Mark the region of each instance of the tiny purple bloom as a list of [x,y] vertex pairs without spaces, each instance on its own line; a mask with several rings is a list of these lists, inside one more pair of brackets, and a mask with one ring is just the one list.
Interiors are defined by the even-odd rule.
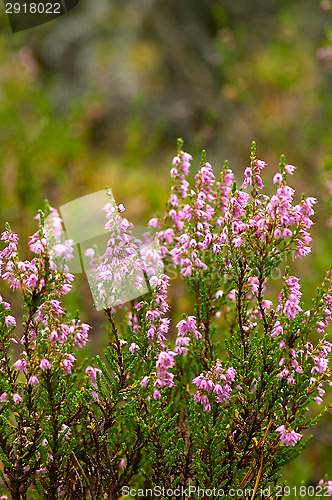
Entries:
[[19,394],[15,393],[14,395],[13,393],[13,399],[14,403],[21,403],[23,400],[21,396]]
[[38,385],[39,381],[37,377],[33,375],[33,376],[30,377],[28,383],[30,385],[34,386]]
[[44,359],[41,360],[40,365],[41,370],[44,371],[47,369],[51,368],[51,365],[48,360],[44,358]]

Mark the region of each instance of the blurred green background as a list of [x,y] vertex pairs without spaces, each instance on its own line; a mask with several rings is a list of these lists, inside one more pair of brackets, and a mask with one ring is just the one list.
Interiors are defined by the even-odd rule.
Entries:
[[[117,202],[126,205],[126,216],[134,223],[143,225],[158,212],[162,212],[168,195],[170,162],[176,150],[176,138],[183,137],[185,149],[195,156],[191,179],[197,171],[201,149],[206,149],[208,159],[218,173],[226,158],[239,181],[248,162],[251,141],[256,139],[258,156],[268,162],[265,178],[267,192],[272,192],[271,178],[278,168],[279,155],[284,152],[287,162],[299,167],[290,183],[297,191],[320,199],[315,220],[313,250],[309,257],[292,265],[292,273],[302,277],[305,306],[310,306],[310,297],[331,264],[331,230],[327,223],[332,214],[332,136],[332,6],[329,1],[303,0],[179,0],[80,0],[79,5],[63,17],[24,32],[12,33],[2,4],[0,20],[0,228],[6,220],[21,237],[23,257],[29,256],[24,247],[37,225],[33,218],[46,199],[56,208],[80,196],[111,187]],[[332,417],[329,413],[314,433],[315,437],[304,455],[284,471],[290,485],[299,485],[300,479],[313,486],[327,472],[332,480]],[[65,302],[69,310],[80,309],[82,319],[93,324],[91,351],[99,351],[104,342],[103,315],[95,311],[84,275],[77,277],[74,292]],[[175,310],[181,312],[189,308],[181,289],[175,287],[170,297]],[[12,300],[15,309],[20,310],[20,304]]]

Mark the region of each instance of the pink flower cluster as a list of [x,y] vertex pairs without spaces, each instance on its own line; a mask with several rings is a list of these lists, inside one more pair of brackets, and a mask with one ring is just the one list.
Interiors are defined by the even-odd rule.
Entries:
[[[8,281],[12,290],[21,289],[24,296],[28,297],[35,293],[42,293],[55,291],[57,295],[62,294],[67,294],[71,288],[71,283],[74,277],[71,273],[57,272],[57,268],[48,252],[47,239],[49,235],[45,227],[40,226],[38,230],[30,239],[29,246],[31,251],[39,255],[39,257],[24,261],[19,260],[17,249],[18,237],[15,233],[8,231],[3,232],[1,239],[8,244],[0,253],[0,275],[3,279]],[[50,257],[50,267],[47,279],[41,275],[44,269],[44,265],[46,256]],[[55,228],[55,234],[58,232],[57,225],[58,216],[53,219],[56,221]],[[40,221],[40,216],[35,217]],[[52,209],[54,214],[56,213],[55,209]]]
[[202,335],[199,331],[196,325],[196,318],[193,316],[188,316],[187,318],[180,321],[176,326],[178,333],[177,338],[175,344],[175,349],[174,349],[177,354],[188,354],[188,348],[190,341],[190,335],[193,334],[196,339],[201,339]]
[[73,258],[74,246],[74,241],[70,239],[65,239],[65,234],[62,228],[63,221],[60,217],[56,209],[50,206],[50,214],[46,217],[44,225],[44,232],[47,242],[48,251],[50,256],[51,266],[54,270],[58,268],[61,270],[63,269],[63,263],[59,258],[65,259],[64,270],[68,270],[66,264],[67,261]]
[[217,361],[214,369],[210,370],[205,375],[202,373],[192,381],[198,388],[194,395],[194,401],[203,405],[203,410],[207,412],[211,412],[211,402],[222,403],[228,401],[230,397],[232,389],[232,384],[235,380],[236,372],[235,368],[229,367],[228,369],[224,370],[221,364]]
[[332,481],[330,480],[325,481],[322,479],[320,479],[319,483],[318,481],[318,486],[322,486],[324,488],[324,492],[323,496],[327,496],[326,495],[327,492],[329,496],[332,496]]
[[[284,256],[292,252],[295,257],[303,257],[310,252],[311,237],[309,231],[312,224],[313,206],[318,202],[314,197],[303,197],[298,203],[294,202],[295,191],[287,183],[287,177],[295,172],[295,166],[280,162],[280,172],[274,175],[273,182],[277,185],[275,194],[270,197],[259,191],[264,187],[261,175],[266,163],[252,155],[250,166],[245,170],[244,179],[241,189],[235,188],[233,172],[226,165],[217,183],[211,165],[203,158],[201,167],[195,178],[195,190],[191,190],[185,180],[192,158],[181,150],[174,159],[171,173],[173,184],[167,215],[164,220],[152,219],[149,224],[160,229],[158,235],[163,245],[163,256],[168,255],[183,277],[190,283],[198,283],[201,278],[210,283],[211,291],[206,307],[212,311],[229,300],[236,306],[238,298],[237,288],[229,289],[227,280],[237,284],[237,274],[233,271],[239,262],[245,270],[245,299],[254,303],[247,311],[247,323],[243,327],[243,333],[257,327],[256,320],[264,320],[266,325],[269,314],[276,317],[268,331],[273,340],[278,338],[280,353],[279,365],[281,370],[277,376],[281,381],[285,379],[289,387],[297,383],[311,370],[312,380],[308,394],[317,389],[315,400],[319,405],[324,392],[323,382],[328,380],[328,344],[322,343],[313,351],[294,345],[308,327],[310,331],[314,323],[318,333],[323,333],[330,322],[332,310],[331,294],[325,294],[320,305],[309,318],[300,306],[302,294],[298,277],[286,275],[284,287],[278,298],[279,302],[274,313],[269,311],[273,305],[272,301],[262,298],[268,274],[258,277],[257,270],[248,267],[248,263],[255,260],[258,266],[269,270],[277,268]],[[201,375],[194,380],[199,390],[195,394],[195,400],[203,405],[206,412],[210,410],[213,396],[221,401],[227,400],[231,391],[229,383],[218,384],[213,378],[216,374]],[[178,334],[173,352],[187,354],[191,337],[205,341],[195,323],[195,318],[190,316],[177,324]],[[279,426],[282,441],[295,443],[299,435]],[[300,316],[303,326],[294,331],[292,325]],[[322,377],[315,379],[315,372],[321,373]],[[244,191],[250,187],[251,193]],[[228,306],[224,311],[229,312]]]
[[299,433],[298,433],[293,430],[286,428],[285,425],[280,425],[282,426],[277,427],[276,431],[280,433],[280,437],[281,443],[287,446],[295,446],[297,442],[301,440],[303,436]]
[[[167,302],[167,290],[169,286],[169,276],[163,274],[158,277],[152,277],[152,283],[155,287],[152,293],[152,298],[149,302],[141,301],[134,307],[138,311],[144,311],[144,324],[146,328],[149,341],[151,344],[156,337],[158,344],[163,348],[165,345],[166,336],[168,332],[169,328],[170,319],[163,317],[169,309],[169,306]],[[129,324],[131,324],[134,332],[137,333],[138,329],[133,322],[134,316],[130,315],[129,318]]]
[[[322,299],[321,307],[317,311],[318,315],[320,313],[320,317],[318,316],[316,326],[316,332],[320,334],[324,334],[331,321],[332,311],[332,296],[330,293],[326,293]],[[314,316],[316,311],[315,311],[313,315]]]
[[[232,188],[234,177],[233,173],[226,165],[221,175],[220,181],[216,182],[211,165],[204,160],[200,170],[196,175],[195,190],[189,190],[187,183],[183,184],[190,165],[191,156],[181,151],[174,159],[171,173],[173,184],[168,214],[164,220],[152,219],[149,224],[159,228],[158,236],[161,242],[163,256],[169,255],[175,267],[179,270],[182,277],[189,281],[200,277],[204,279],[213,278],[216,283],[223,277],[230,278],[231,260],[234,255],[242,256],[245,262],[255,258],[274,266],[278,266],[283,255],[293,251],[295,257],[302,257],[310,251],[311,236],[308,231],[312,224],[313,206],[317,201],[314,197],[303,198],[297,205],[293,203],[295,191],[286,184],[287,176],[293,174],[295,166],[281,164],[280,171],[273,179],[277,187],[276,195],[270,197],[260,193],[263,183],[260,175],[266,165],[263,161],[252,158],[251,165],[245,170],[245,178],[241,189]],[[297,278],[290,277],[287,285],[291,290],[284,306],[284,314],[293,318],[300,309],[299,303],[301,294]],[[264,300],[260,307],[251,308],[251,320],[262,317],[261,307],[266,310],[272,306],[272,302]],[[258,298],[258,277],[248,270],[247,281],[252,280],[253,299]],[[215,265],[215,257],[220,254],[219,269]],[[243,190],[250,186],[253,191],[249,194]],[[220,303],[215,295],[211,302]]]
[[[168,371],[175,366],[174,358],[177,354],[170,350],[165,351],[161,351],[158,356],[156,364],[156,373],[154,373],[153,392],[152,397],[156,400],[161,398],[161,395],[158,389],[165,387],[173,387],[174,383],[174,374]],[[147,387],[149,383],[151,376],[144,376],[140,383],[140,387]],[[148,400],[150,397],[148,395]]]
[[309,332],[315,329],[320,334],[324,333],[331,320],[331,295],[327,292],[331,291],[331,273],[329,272],[324,282],[316,305],[313,309],[303,312],[299,305],[301,294],[299,280],[293,276],[285,278],[285,285],[279,296],[279,304],[276,309],[278,319],[274,323],[270,333],[271,337],[278,340],[281,357],[279,363],[281,370],[277,376],[280,380],[286,379],[288,385],[292,385],[303,378],[302,374],[310,375],[310,385],[308,389],[308,394],[313,394],[317,389],[317,394],[314,399],[317,404],[321,404],[325,391],[322,387],[324,383],[332,384],[331,373],[328,367],[332,344],[323,338],[315,347],[309,342],[302,341],[300,346],[294,347],[295,340],[308,338]]
[[[154,382],[154,387],[158,388],[167,387],[165,386],[172,387],[174,384],[174,374],[168,371],[171,368],[175,367],[174,357],[176,354],[175,352],[168,350],[170,351],[163,351],[159,354],[158,359],[156,364],[157,376],[156,380]],[[159,391],[154,391],[153,398],[160,397]]]
[[246,168],[244,174],[245,179],[244,180],[242,184],[242,189],[244,189],[251,185],[255,190],[255,188],[259,190],[263,188],[264,187],[261,176],[260,175],[260,171],[266,166],[266,162],[259,160],[255,161],[257,162],[253,162],[251,166]]
[[289,320],[294,319],[297,314],[301,309],[299,305],[302,294],[300,290],[299,278],[291,276],[285,280],[285,289],[280,292],[278,297],[279,303],[276,310],[277,314],[282,312]]
[[102,373],[100,369],[92,367],[93,366],[88,366],[85,371],[86,374],[89,378],[91,384],[94,389],[91,393],[94,400],[98,401],[99,397],[97,391],[98,388],[97,383],[97,373],[101,374]]
[[[1,277],[9,282],[12,289],[21,289],[26,307],[30,312],[29,319],[24,329],[24,333],[19,342],[25,347],[20,356],[14,363],[13,367],[24,374],[28,385],[32,387],[38,386],[43,378],[48,376],[48,369],[60,369],[66,374],[70,374],[76,358],[72,353],[73,348],[79,349],[87,344],[90,326],[75,319],[69,319],[61,304],[61,295],[66,294],[71,288],[74,277],[71,273],[61,271],[54,263],[49,252],[47,238],[55,239],[60,238],[62,221],[55,210],[51,208],[51,214],[45,227],[41,226],[43,221],[41,215],[37,216],[40,226],[37,232],[30,238],[29,247],[38,256],[29,261],[20,261],[17,248],[18,236],[9,229],[2,234],[2,239],[7,245],[0,253]],[[12,315],[7,313],[5,319],[5,323],[8,329],[15,327],[16,321]],[[0,302],[9,313],[9,304],[3,302],[1,297]],[[14,402],[20,402],[20,397],[16,392],[13,396]],[[18,388],[14,384],[13,391]],[[16,338],[10,339],[16,343]]]
[[[171,177],[175,180],[174,184],[175,186],[174,191],[179,194],[180,198],[185,198],[187,195],[189,184],[185,178],[188,174],[191,165],[190,162],[192,160],[192,156],[188,153],[181,152],[178,156],[174,157],[172,163],[173,167],[171,170]],[[176,202],[174,197],[172,205],[176,207]],[[172,192],[173,196],[176,195]]]
[[142,276],[142,264],[139,257],[139,249],[134,238],[130,235],[130,230],[133,226],[127,219],[120,216],[120,210],[113,200],[104,206],[104,210],[106,214],[107,221],[104,227],[111,233],[105,250],[99,256],[94,249],[90,248],[85,251],[85,255],[90,258],[90,263],[91,269],[88,276],[91,288],[97,287],[99,296],[94,296],[95,304],[101,303],[101,308],[105,309],[111,306],[122,304],[125,301],[122,296],[128,288],[135,287],[141,290],[144,279]]
[[136,238],[132,233],[133,225],[119,214],[125,210],[122,204],[117,206],[114,200],[106,204],[104,208],[107,220],[104,228],[110,232],[110,237],[107,242],[106,250],[102,249],[88,248],[85,252],[85,256],[89,259],[90,267],[87,273],[91,289],[96,306],[100,309],[113,308],[114,313],[114,306],[119,306],[131,299],[145,293],[147,284],[145,279],[149,279],[148,287],[151,285],[153,277],[159,275],[163,267],[159,251],[151,245],[151,234],[147,231],[142,234],[142,239]]
[[[110,350],[117,355],[109,361],[112,384],[107,384],[107,373],[91,366],[87,366],[85,382],[91,390],[91,403],[99,407],[93,417],[102,423],[109,413],[106,399],[113,400],[111,411],[121,427],[121,417],[128,411],[139,423],[141,409],[146,423],[144,438],[155,440],[155,416],[150,410],[170,415],[168,402],[180,403],[179,411],[187,407],[187,393],[192,395],[197,412],[208,419],[221,415],[223,420],[212,418],[217,447],[221,438],[240,449],[248,447],[247,459],[256,446],[252,439],[253,434],[266,444],[265,448],[277,455],[272,471],[282,463],[281,457],[291,453],[281,445],[295,447],[302,439],[302,430],[310,426],[311,419],[305,417],[308,402],[323,403],[324,384],[332,384],[329,362],[332,350],[326,331],[332,316],[332,271],[328,275],[311,309],[303,311],[300,280],[286,271],[276,307],[265,296],[268,277],[291,250],[300,258],[309,252],[311,218],[316,199],[308,197],[295,204],[295,192],[286,181],[296,168],[281,161],[280,172],[275,175],[276,194],[270,197],[260,193],[263,186],[262,173],[266,163],[255,158],[253,146],[251,161],[246,170],[241,188],[237,189],[233,173],[226,165],[218,181],[204,155],[192,191],[186,179],[192,157],[181,150],[174,159],[171,172],[174,183],[164,220],[152,219],[149,224],[157,229],[163,256],[171,259],[192,293],[194,305],[192,315],[184,314],[176,325],[177,335],[172,345],[167,340],[170,324],[167,294],[171,278],[155,271],[160,268],[160,253],[146,246],[142,255],[142,243],[133,237],[131,224],[121,216],[125,208],[112,202],[105,206],[109,239],[105,251],[99,253],[96,248],[87,249],[85,254],[91,262],[90,285],[96,290],[100,306],[106,310],[114,339]],[[30,241],[30,249],[36,254],[32,260],[22,262],[18,255],[18,237],[8,229],[1,237],[7,246],[0,253],[0,275],[15,289],[22,289],[24,304],[28,312],[21,343],[23,351],[14,363],[3,357],[9,378],[1,382],[0,401],[2,409],[24,410],[28,396],[30,404],[46,391],[53,392],[53,379],[72,388],[74,365],[77,360],[73,353],[87,344],[90,326],[68,316],[60,297],[69,291],[73,278],[66,267],[58,265],[57,258],[65,265],[71,257],[72,244],[62,240],[62,220],[52,208],[48,226],[40,227]],[[125,312],[124,338],[119,338],[113,318],[114,307],[123,303],[130,289],[143,290],[148,280],[148,293],[137,303],[132,300]],[[65,446],[69,444],[71,433],[78,437],[83,421],[76,421],[75,413],[73,418],[57,420],[56,433]],[[17,324],[10,307],[0,296],[0,334],[8,339]],[[115,472],[128,473],[133,465],[134,455],[117,449],[115,445]],[[248,463],[233,454],[229,467],[248,468]],[[203,453],[195,453],[197,467],[209,466]],[[322,335],[315,346],[308,341],[312,332]],[[173,429],[176,435],[186,437],[189,427]],[[44,454],[49,461],[56,460],[56,453],[48,449]],[[192,436],[193,450],[199,451],[204,446]],[[48,474],[47,464],[37,469],[37,474]],[[137,451],[145,445],[137,434]],[[194,467],[188,462],[188,475],[196,474]],[[47,442],[46,436],[41,436],[42,446],[52,447]],[[221,331],[224,343],[219,347],[217,335]],[[263,482],[269,470],[261,467]],[[215,360],[220,353],[225,355],[226,361]],[[65,481],[59,487],[65,496]],[[193,366],[196,374],[190,387]],[[98,434],[104,425],[93,427]],[[280,422],[272,424],[278,414]],[[77,465],[86,466],[84,459]]]

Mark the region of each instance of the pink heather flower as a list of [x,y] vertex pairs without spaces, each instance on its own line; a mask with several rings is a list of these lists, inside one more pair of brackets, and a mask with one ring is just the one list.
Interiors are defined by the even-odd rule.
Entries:
[[332,496],[332,481],[330,480],[324,482],[322,478],[318,483],[318,486],[323,486],[324,488],[324,493],[326,492],[330,495],[328,496]]
[[174,193],[172,196],[171,194],[170,201],[171,205],[176,208],[178,207],[179,201],[176,195]]
[[278,183],[280,185],[282,181],[282,174],[280,173],[276,173],[278,174],[275,174],[273,178],[273,182],[274,184]]
[[174,385],[173,378],[174,378],[174,374],[168,372],[168,368],[172,368],[175,365],[173,357],[178,353],[171,351],[162,351],[159,355],[156,365],[157,373],[157,379],[154,384],[155,386],[162,387],[166,386],[171,387]]
[[57,316],[61,314],[65,315],[65,313],[62,308],[60,302],[61,301],[55,300],[54,299],[50,301],[50,303],[53,307],[53,314]]
[[5,321],[7,328],[11,328],[12,326],[16,326],[16,321],[15,317],[14,317],[10,315],[9,315],[5,317]]
[[13,365],[16,369],[20,371],[24,371],[26,369],[27,365],[27,361],[24,359],[18,359]]
[[29,244],[30,248],[34,253],[39,254],[43,252],[45,248],[46,244],[44,246],[42,242],[38,240],[38,241],[33,242],[32,240]]
[[313,197],[307,197],[305,200],[304,204],[309,208],[312,208],[313,205],[318,203],[318,202],[317,198]]
[[225,181],[226,186],[232,186],[234,178],[234,174],[233,173],[230,169],[226,169],[224,172],[225,174],[224,179],[224,183]]
[[14,403],[21,403],[23,400],[21,396],[19,394],[15,393],[14,395],[13,393],[13,399]]
[[184,162],[188,162],[192,160],[193,158],[189,153],[185,152],[183,152],[182,155],[182,161]]
[[242,245],[243,241],[241,236],[239,236],[233,239],[233,243],[235,247],[240,247]]
[[188,267],[181,270],[181,274],[184,278],[185,277],[192,274],[192,268],[193,267],[189,266]]
[[287,446],[292,445],[290,446],[295,446],[296,443],[302,439],[302,435],[298,433],[293,430],[290,430],[286,429],[285,425],[280,425],[275,431],[280,433],[280,437],[281,443]]
[[50,334],[50,338],[49,336],[50,342],[55,342],[58,338],[58,334],[54,329]]
[[177,354],[182,354],[186,355],[188,352],[188,348],[182,346],[189,346],[190,342],[190,338],[188,337],[183,337],[179,336],[176,340],[175,345],[176,345],[174,351]]
[[196,385],[199,390],[194,395],[194,401],[203,405],[203,411],[209,412],[211,409],[211,405],[206,393],[212,394],[213,393],[216,403],[222,403],[229,400],[232,387],[228,384],[234,381],[236,373],[236,369],[229,367],[224,374],[221,364],[217,362],[213,371],[209,371],[206,375],[202,373],[192,381]]
[[325,390],[322,389],[321,384],[320,384],[317,389],[317,391],[320,397],[321,395],[321,397],[325,394]]
[[143,377],[143,378],[140,383],[141,387],[146,387],[148,385],[149,381],[149,377],[147,376]]
[[286,368],[284,368],[281,372],[277,374],[277,377],[280,381],[283,378],[287,377],[289,374],[289,370]]
[[30,288],[34,288],[38,281],[38,279],[36,275],[34,274],[32,274],[29,278],[27,282],[27,283]]
[[206,411],[208,414],[211,410],[211,406],[208,400],[206,401],[204,401],[203,404],[203,411]]
[[292,231],[287,228],[284,228],[282,234],[284,239],[288,238],[288,237],[292,236]]
[[252,171],[250,167],[247,167],[245,170],[244,174],[245,178],[242,184],[242,189],[244,189],[248,186],[252,184]]
[[266,167],[267,163],[261,160],[256,160],[256,165],[259,170],[261,170]]
[[157,218],[152,218],[148,223],[148,225],[154,228],[157,228],[159,222]]
[[163,351],[158,355],[158,360],[156,364],[157,369],[165,371],[169,368],[173,367],[175,363],[173,358],[174,356],[174,352],[170,351]]
[[30,377],[28,383],[30,385],[34,386],[38,385],[39,381],[37,377],[38,376],[34,376],[34,375]]
[[234,288],[227,296],[228,299],[235,303],[236,301],[236,291]]
[[89,248],[85,250],[84,253],[85,256],[90,259],[94,259],[93,258],[95,254],[95,250],[91,248]]
[[312,374],[323,373],[327,370],[329,360],[325,358],[316,356],[313,356],[313,359],[316,364],[311,370],[311,372]]
[[85,371],[86,375],[87,375],[94,386],[95,387],[97,387],[96,383],[97,381],[97,372],[101,374],[101,370],[97,368],[91,367],[93,366],[88,366]]
[[237,372],[236,371],[233,367],[231,367],[226,370],[226,375],[227,381],[232,382],[234,381],[235,377]]
[[54,246],[53,249],[55,254],[59,257],[63,257],[67,260],[71,259],[73,256],[73,242],[72,240],[68,240],[63,244],[59,243]]
[[178,335],[180,336],[184,336],[191,332],[194,333],[195,338],[198,339],[202,337],[201,333],[198,330],[196,324],[196,318],[193,316],[189,316],[185,319],[180,321],[176,326],[178,329]]
[[158,390],[154,390],[153,394],[153,398],[156,400],[161,398],[161,395],[159,391]]
[[[51,214],[50,215],[47,219],[46,230],[47,235],[53,231],[54,237],[55,237],[57,242],[59,242],[61,238],[62,232],[62,224],[63,220],[60,217],[57,211],[57,210],[52,207],[50,209]],[[40,222],[39,213],[35,218]]]
[[288,174],[293,174],[293,173],[296,169],[297,168],[293,165],[288,165],[290,164],[286,165],[285,164],[285,169]]
[[6,392],[5,392],[1,394],[0,397],[0,402],[6,402],[8,400],[8,396]]
[[[10,304],[8,302],[4,302],[1,296],[0,297],[0,303],[2,303],[7,311],[8,310],[10,309]],[[1,271],[1,260],[0,262],[0,269]],[[0,276],[1,276],[1,272],[0,271]]]
[[44,371],[47,369],[51,368],[51,366],[50,362],[46,359],[45,358],[41,360],[40,365],[41,370]]
[[9,233],[8,231],[4,231],[1,236],[1,240],[9,242],[10,241],[12,241],[17,244],[19,240],[18,235],[15,233]]
[[[290,319],[294,319],[297,314],[301,309],[299,305],[300,299],[302,295],[300,288],[299,279],[293,276],[291,276],[285,280],[286,285],[288,285],[289,289],[289,294],[287,298],[283,309],[283,313]],[[279,294],[279,300],[282,299],[282,294]]]
[[62,365],[65,371],[65,373],[70,374],[71,374],[72,367],[72,363],[69,359],[65,359],[64,361],[63,359]]
[[136,343],[132,343],[129,348],[129,352],[130,350],[131,354],[135,354],[134,353],[136,349],[139,350],[140,350],[140,348]]
[[65,356],[67,356],[68,360],[70,360],[71,363],[74,363],[77,359],[75,356],[69,353]]
[[92,396],[95,401],[99,401],[99,397],[97,392],[94,390],[92,390],[91,393]]

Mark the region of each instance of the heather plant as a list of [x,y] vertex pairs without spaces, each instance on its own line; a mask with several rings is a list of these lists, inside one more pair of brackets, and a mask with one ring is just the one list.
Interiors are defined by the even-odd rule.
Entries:
[[[311,437],[306,432],[331,408],[322,404],[326,388],[331,382],[330,358],[331,346],[327,331],[332,312],[332,272],[328,271],[308,310],[303,307],[300,280],[286,268],[276,304],[269,299],[269,279],[290,254],[303,259],[310,251],[310,231],[316,198],[303,196],[295,203],[295,190],[288,185],[288,177],[296,169],[281,157],[278,171],[273,178],[277,193],[270,197],[263,193],[262,171],[267,164],[257,158],[254,144],[241,188],[237,187],[233,173],[226,163],[218,180],[204,154],[192,188],[187,180],[192,157],[183,151],[180,140],[171,170],[172,186],[164,217],[151,218],[149,225],[156,230],[166,272],[175,267],[192,297],[192,311],[171,327],[171,312],[167,297],[171,279],[161,268],[156,249],[138,254],[139,246],[132,245],[131,224],[121,215],[125,207],[108,204],[105,208],[105,227],[111,232],[106,251],[97,256],[94,248],[86,250],[93,272],[94,296],[97,308],[103,303],[108,325],[109,343],[103,355],[89,361],[77,362],[77,351],[87,344],[89,326],[62,308],[61,297],[70,291],[74,276],[69,272],[73,242],[58,242],[62,222],[57,212],[49,207],[38,215],[39,228],[28,244],[34,258],[21,262],[18,252],[18,236],[7,226],[2,236],[5,246],[0,255],[0,273],[14,291],[21,294],[25,311],[22,327],[16,324],[9,302],[0,301],[1,326],[0,457],[3,466],[2,481],[12,499],[95,499],[128,497],[193,498],[271,498],[332,495],[332,483],[325,478],[317,485],[291,491],[282,480],[282,468],[300,454]],[[141,286],[143,275],[148,282],[148,292],[123,305],[118,300],[124,291],[123,284],[130,274],[130,285]],[[319,412],[312,412],[312,404],[323,409]],[[54,238],[54,253],[47,243]],[[123,308],[121,322],[116,313]],[[52,223],[45,226],[45,215]]]

